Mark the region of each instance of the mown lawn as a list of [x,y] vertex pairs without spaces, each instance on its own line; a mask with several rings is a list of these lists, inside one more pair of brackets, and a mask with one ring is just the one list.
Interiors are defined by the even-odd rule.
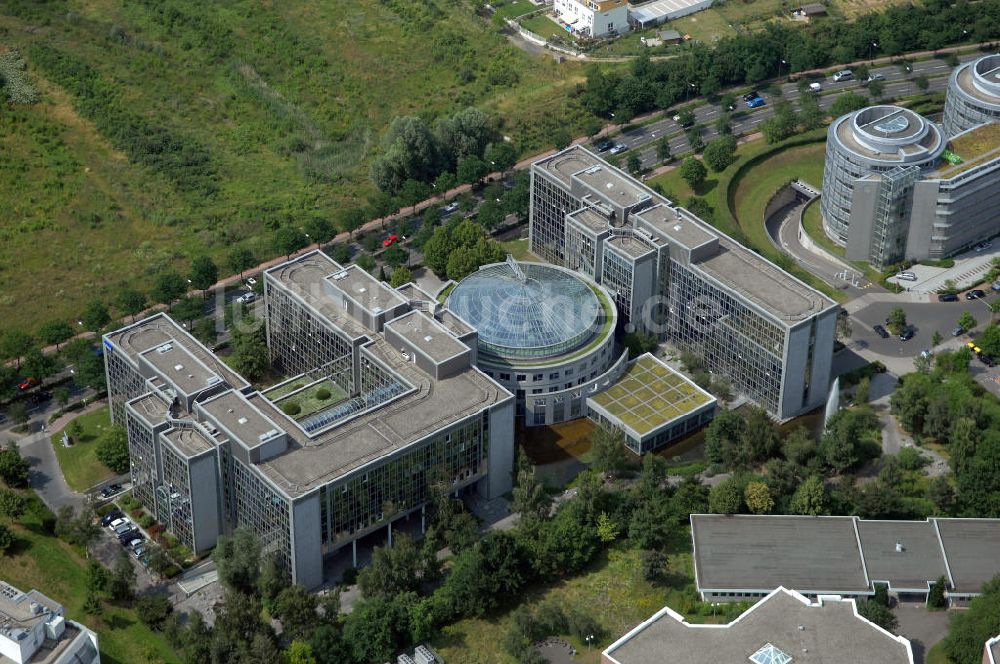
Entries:
[[71,425],[53,435],[51,439],[59,464],[68,485],[75,491],[82,492],[116,474],[97,458],[97,448],[102,435],[111,427],[109,408],[104,407],[73,419],[81,426],[82,433],[74,439],[74,444],[68,448],[62,444],[62,435]]
[[536,10],[539,8],[528,0],[512,0],[514,1],[499,6],[493,16],[497,17],[501,20],[507,18],[515,18]]
[[510,254],[518,261],[535,261],[539,259],[531,253],[529,249],[529,242],[527,238],[504,241],[500,243],[505,253]]
[[141,623],[132,609],[105,602],[103,616],[95,617],[84,614],[82,609],[87,593],[87,561],[71,546],[53,536],[42,533],[38,518],[32,515],[23,517],[23,525],[14,526],[18,540],[12,553],[0,559],[0,578],[22,590],[37,589],[65,606],[69,618],[83,623],[98,632],[101,659],[104,664],[172,664],[180,661],[164,638]]
[[[49,318],[74,319],[91,297],[109,300],[123,282],[147,289],[158,271],[171,266],[186,273],[191,257],[207,252],[221,264],[235,243],[250,247],[261,260],[278,254],[270,234],[275,226],[305,223],[311,214],[334,220],[345,206],[363,206],[374,191],[368,173],[383,133],[395,116],[419,115],[431,122],[471,105],[499,114],[506,135],[525,153],[545,149],[555,126],[578,130],[586,114],[569,92],[582,80],[583,65],[573,62],[561,63],[518,50],[466,4],[361,0],[337,11],[318,1],[261,4],[250,0],[216,3],[176,0],[169,3],[77,0],[46,3],[0,1],[0,29],[4,46],[19,48],[43,99],[33,106],[8,106],[0,116],[0,198],[8,215],[0,226],[0,318],[33,331]],[[101,129],[100,120],[118,116],[91,112],[66,90],[94,76],[113,93],[93,96],[165,134],[164,145],[178,146],[174,160],[137,166],[122,147],[117,126]],[[204,164],[205,176],[188,167],[188,159]],[[186,189],[177,180],[193,176],[198,186]],[[38,282],[50,284],[43,299],[36,296]]]
[[[694,589],[689,537],[686,531],[677,534],[676,552],[670,555],[670,572],[674,582],[668,587],[655,587],[643,578],[640,550],[612,548],[598,558],[589,573],[548,586],[537,586],[526,591],[520,604],[534,607],[545,601],[553,601],[568,611],[576,610],[586,612],[604,627],[605,637],[591,646],[561,634],[579,651],[578,660],[588,664],[597,664],[600,660],[600,652],[629,629],[651,616],[666,605],[685,614],[699,607]],[[515,661],[501,650],[500,644],[509,623],[509,613],[478,619],[467,619],[446,627],[441,635],[431,643],[447,661],[487,664],[508,664]],[[696,617],[691,620],[706,621],[704,617]]]
[[556,37],[568,40],[573,40],[572,34],[545,14],[531,17],[521,22],[521,25],[526,29],[545,39]]

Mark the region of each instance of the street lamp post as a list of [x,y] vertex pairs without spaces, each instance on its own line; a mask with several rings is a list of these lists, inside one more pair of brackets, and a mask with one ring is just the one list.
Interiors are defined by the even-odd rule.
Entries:
[[878,43],[873,41],[870,46],[870,60],[873,64],[873,58],[874,50],[878,48]]
[[585,641],[587,642],[588,646],[588,651],[590,651],[591,650],[592,642],[594,638],[594,634],[590,634],[585,637]]
[[686,102],[689,101],[691,89],[695,87],[694,83],[689,82],[686,91]]
[[778,69],[778,79],[780,79],[782,75],[781,73],[782,71],[782,67],[783,65],[787,65],[787,63],[785,59],[781,59],[779,62]]

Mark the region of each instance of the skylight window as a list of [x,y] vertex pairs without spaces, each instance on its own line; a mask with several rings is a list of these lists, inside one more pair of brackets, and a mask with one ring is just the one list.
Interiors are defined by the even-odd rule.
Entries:
[[792,661],[792,657],[788,655],[770,643],[769,642],[748,658],[755,664],[788,664]]
[[884,133],[889,134],[901,132],[908,128],[909,122],[906,117],[901,114],[898,114],[878,122],[874,125],[875,129]]

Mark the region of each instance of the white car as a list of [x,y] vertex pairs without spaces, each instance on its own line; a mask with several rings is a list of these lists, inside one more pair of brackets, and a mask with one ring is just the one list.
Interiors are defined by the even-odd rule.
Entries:
[[249,292],[239,296],[236,300],[237,302],[246,304],[251,303],[255,301],[257,297],[254,292]]
[[879,73],[870,73],[867,79],[868,82],[878,81],[880,80],[884,80],[884,76]]
[[832,78],[833,78],[834,82],[848,81],[853,79],[853,72],[850,70],[843,70],[834,74]]
[[907,271],[903,271],[896,274],[896,278],[899,280],[908,281],[917,281],[917,277],[914,273]]
[[627,145],[622,143],[618,143],[613,147],[611,148],[610,153],[614,155],[620,154],[628,149]]
[[818,82],[814,82],[809,84],[809,89],[813,92],[817,92],[821,91],[821,84]]
[[442,214],[445,215],[451,214],[459,209],[459,202],[452,202],[442,208]]

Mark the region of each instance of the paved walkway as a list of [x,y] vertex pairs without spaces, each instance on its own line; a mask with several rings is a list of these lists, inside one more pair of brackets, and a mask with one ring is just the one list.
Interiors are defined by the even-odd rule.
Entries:
[[50,431],[41,431],[29,435],[17,441],[17,445],[23,457],[27,459],[31,465],[30,486],[34,489],[45,504],[54,512],[67,504],[78,511],[86,504],[86,497],[72,490],[65,481],[50,440]]
[[944,288],[946,281],[950,280],[954,282],[957,288],[962,289],[970,288],[984,279],[992,267],[993,259],[1000,257],[1000,241],[988,250],[980,252],[968,251],[954,257],[955,265],[951,268],[940,268],[922,265],[915,265],[908,269],[918,278],[916,282],[897,281],[894,277],[889,281],[896,281],[908,290],[921,293],[934,293]]

